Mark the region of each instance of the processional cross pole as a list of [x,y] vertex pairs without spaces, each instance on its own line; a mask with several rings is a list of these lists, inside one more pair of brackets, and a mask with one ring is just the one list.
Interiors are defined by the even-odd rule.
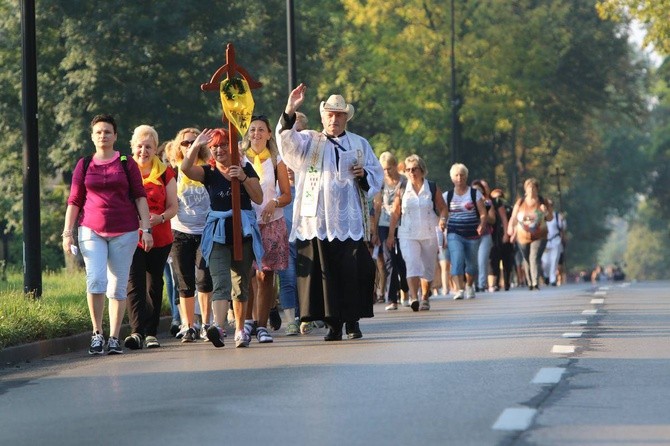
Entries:
[[[250,89],[255,89],[260,88],[262,84],[251,77],[244,67],[237,64],[235,60],[235,51],[232,43],[228,43],[226,49],[226,63],[222,66],[218,68],[211,78],[209,82],[201,85],[201,91],[220,91],[221,87],[222,79],[225,73],[225,80],[231,81],[239,75],[246,80]],[[241,208],[240,199],[240,181],[236,178],[232,178],[231,183],[233,219],[233,258],[237,261],[242,260]],[[225,116],[225,109],[222,118],[223,123],[228,123],[230,159],[232,165],[237,165],[240,161],[238,146],[238,130],[234,124]],[[247,112],[250,114],[251,110]]]

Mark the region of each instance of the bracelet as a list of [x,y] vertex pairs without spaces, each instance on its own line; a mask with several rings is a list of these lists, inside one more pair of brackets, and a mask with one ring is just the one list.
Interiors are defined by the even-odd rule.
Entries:
[[275,204],[275,207],[280,207],[280,204],[277,198],[273,198],[272,200]]
[[161,216],[161,221],[162,219],[161,223],[164,223],[165,221],[165,219],[164,214],[159,215]]
[[73,235],[73,231],[71,230],[64,230],[61,235],[64,238],[72,237]]
[[240,183],[244,183],[248,178],[248,176],[245,176],[244,180],[240,180]]

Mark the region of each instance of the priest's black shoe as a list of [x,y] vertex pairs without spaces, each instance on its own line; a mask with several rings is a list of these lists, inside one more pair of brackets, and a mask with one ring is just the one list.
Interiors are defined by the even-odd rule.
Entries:
[[324,338],[325,341],[338,341],[342,340],[342,328],[340,324],[338,329],[330,325],[328,325],[328,330]]
[[359,326],[359,321],[354,321],[356,322],[346,322],[345,327],[346,325],[346,331],[348,339],[358,339],[363,337],[362,333]]

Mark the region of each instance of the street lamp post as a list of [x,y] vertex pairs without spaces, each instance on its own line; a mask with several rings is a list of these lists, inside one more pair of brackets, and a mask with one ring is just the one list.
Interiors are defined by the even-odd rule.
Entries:
[[451,52],[450,56],[451,72],[451,138],[451,159],[453,164],[459,160],[459,149],[458,145],[459,135],[458,110],[459,106],[460,106],[456,91],[456,70],[455,47],[455,25],[454,0],[451,0],[450,6],[451,16]]
[[297,86],[296,75],[295,50],[295,37],[294,14],[293,0],[286,0],[287,16],[287,45],[288,67],[288,90],[289,94]]

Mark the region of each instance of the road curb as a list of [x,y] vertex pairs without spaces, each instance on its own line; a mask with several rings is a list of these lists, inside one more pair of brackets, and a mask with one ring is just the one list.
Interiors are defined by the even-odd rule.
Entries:
[[[0,351],[0,367],[10,366],[21,363],[42,359],[50,356],[64,354],[84,350],[88,347],[91,340],[91,333],[88,332],[65,337],[39,341],[22,345],[8,347]],[[168,316],[161,318],[158,329],[160,333],[167,332],[170,326],[172,318]],[[121,338],[125,338],[129,333],[129,325],[123,325],[119,334]]]

